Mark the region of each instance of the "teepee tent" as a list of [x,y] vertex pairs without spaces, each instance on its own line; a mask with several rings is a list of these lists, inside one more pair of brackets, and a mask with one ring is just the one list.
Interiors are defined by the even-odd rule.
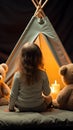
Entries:
[[59,76],[59,68],[61,65],[70,63],[71,61],[69,57],[60,40],[49,19],[48,18],[44,13],[42,9],[47,2],[49,0],[46,0],[42,5],[42,0],[36,0],[32,0],[32,1],[36,8],[36,10],[34,14],[26,27],[16,44],[13,50],[8,58],[6,62],[9,68],[9,70],[6,77],[6,81],[9,85],[13,77],[15,70],[15,65],[18,61],[17,60],[18,55],[24,43],[25,44],[27,42],[31,42],[31,43],[35,42],[40,48],[42,52],[43,56],[45,69],[49,78],[50,83],[53,83],[56,79],[59,84],[63,87],[63,84]]

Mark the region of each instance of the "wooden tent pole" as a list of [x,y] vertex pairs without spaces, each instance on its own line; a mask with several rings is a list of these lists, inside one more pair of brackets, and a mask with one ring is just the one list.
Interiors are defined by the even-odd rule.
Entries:
[[[35,0],[35,1],[34,0],[32,0],[33,4],[35,5],[36,8],[35,14],[34,15],[39,17],[44,17],[45,15],[42,9],[45,5],[47,3],[48,0],[47,0],[42,4],[42,0],[41,0],[38,2],[38,0]],[[36,2],[35,1],[36,1]],[[41,4],[42,4],[42,5]]]
[[[42,0],[41,0],[38,2],[38,0],[36,0],[36,2],[38,6],[36,7],[38,9],[36,10],[36,15],[38,15],[39,17],[44,17],[45,15],[44,12],[43,12],[41,4],[42,4]],[[39,15],[40,15],[40,16]]]
[[46,0],[43,4],[41,8],[43,8],[48,1],[49,0]]

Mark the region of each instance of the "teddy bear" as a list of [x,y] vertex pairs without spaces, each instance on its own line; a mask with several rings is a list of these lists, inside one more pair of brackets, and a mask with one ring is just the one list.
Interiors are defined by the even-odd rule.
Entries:
[[9,102],[10,94],[10,90],[9,86],[5,83],[6,74],[8,70],[8,65],[5,63],[1,63],[0,66],[0,106],[5,105],[7,105]]
[[54,107],[66,110],[73,110],[73,63],[70,63],[66,65],[62,65],[59,70],[59,73],[64,84],[63,90],[62,88],[54,101],[53,99],[53,105]]

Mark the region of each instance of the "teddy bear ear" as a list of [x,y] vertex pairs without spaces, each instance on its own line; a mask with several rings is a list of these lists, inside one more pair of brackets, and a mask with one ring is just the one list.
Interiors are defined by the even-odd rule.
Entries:
[[2,63],[1,65],[7,73],[8,70],[8,65],[6,63]]
[[61,66],[59,70],[59,72],[61,75],[65,75],[67,71],[67,69],[66,64],[65,66]]

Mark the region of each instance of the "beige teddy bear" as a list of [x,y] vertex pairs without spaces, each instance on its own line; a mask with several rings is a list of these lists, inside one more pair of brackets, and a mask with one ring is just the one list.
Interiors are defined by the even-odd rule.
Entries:
[[53,102],[54,107],[61,108],[59,109],[73,110],[73,63],[69,63],[71,64],[64,65],[60,67],[60,72],[59,70],[63,83],[64,81],[65,86],[59,93],[55,101],[54,99]]
[[10,93],[10,89],[6,83],[4,81],[6,76],[7,70],[8,72],[8,68],[7,64],[3,63],[1,64],[0,65],[0,106],[3,105],[7,105],[9,102]]

